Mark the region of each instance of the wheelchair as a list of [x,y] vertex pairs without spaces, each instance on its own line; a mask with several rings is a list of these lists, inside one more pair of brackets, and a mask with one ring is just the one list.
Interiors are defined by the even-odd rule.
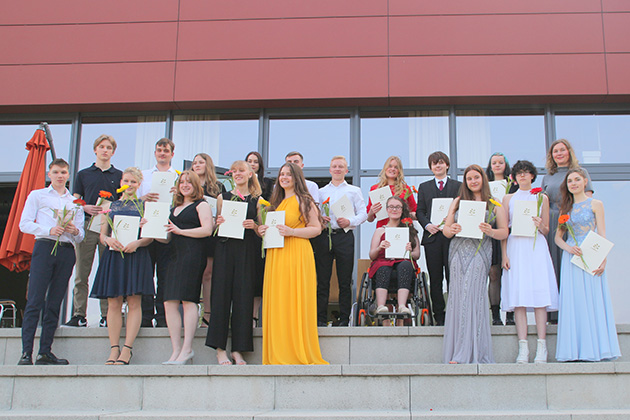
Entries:
[[391,275],[392,280],[386,302],[387,309],[394,309],[390,312],[375,313],[377,308],[375,290],[373,286],[373,280],[369,277],[367,272],[363,274],[360,282],[356,305],[356,309],[354,313],[355,326],[377,325],[381,325],[383,320],[398,320],[403,319],[405,325],[418,326],[429,326],[433,323],[432,319],[428,287],[427,277],[426,273],[422,272],[414,277],[411,290],[408,298],[407,305],[411,312],[410,314],[399,313],[396,311],[397,307],[397,297],[396,270],[393,270]]

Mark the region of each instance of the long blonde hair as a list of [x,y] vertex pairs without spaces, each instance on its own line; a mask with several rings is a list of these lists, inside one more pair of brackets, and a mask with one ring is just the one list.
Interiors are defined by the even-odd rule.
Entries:
[[573,169],[579,167],[579,162],[576,156],[573,148],[567,139],[558,139],[552,143],[547,153],[545,166],[549,174],[551,175],[555,174],[558,170],[558,166],[553,157],[553,150],[555,146],[561,143],[565,145],[569,153],[569,163],[568,168]]
[[262,191],[260,184],[257,177],[250,164],[245,161],[241,160],[236,160],[230,167],[230,171],[237,169],[245,170],[252,174],[248,181],[248,191],[252,198],[257,198],[261,195]]
[[394,195],[401,195],[408,187],[404,179],[403,165],[401,159],[397,156],[390,156],[386,160],[382,170],[379,174],[379,180],[378,187],[380,188],[388,185],[388,179],[386,173],[390,163],[392,160],[396,161],[398,171],[398,175],[394,181]]

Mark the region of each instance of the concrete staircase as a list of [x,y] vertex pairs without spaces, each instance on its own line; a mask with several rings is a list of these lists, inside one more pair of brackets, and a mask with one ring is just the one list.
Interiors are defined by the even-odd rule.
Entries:
[[[630,363],[626,357],[615,362],[597,363],[550,363],[546,365],[517,365],[513,363],[516,351],[515,327],[492,327],[496,365],[441,365],[442,327],[358,327],[354,328],[319,328],[322,351],[331,366],[260,366],[260,351],[246,356],[249,366],[217,366],[214,351],[204,346],[205,330],[200,330],[196,336],[194,366],[165,366],[158,364],[170,355],[170,344],[166,329],[142,329],[135,347],[131,366],[103,366],[109,347],[106,329],[60,328],[52,351],[71,360],[71,366],[16,366],[21,351],[20,330],[0,328],[0,415],[0,419],[282,419],[564,419],[630,419]],[[623,354],[630,355],[630,326],[620,325],[618,329]],[[551,356],[555,351],[555,327],[550,326],[548,339]],[[535,345],[535,332],[532,326],[529,339],[532,353]],[[257,329],[255,347],[260,350],[261,338]]]

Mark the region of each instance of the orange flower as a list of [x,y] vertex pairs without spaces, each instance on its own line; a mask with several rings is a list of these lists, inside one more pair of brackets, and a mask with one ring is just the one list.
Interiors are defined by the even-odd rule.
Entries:
[[330,197],[329,197],[321,204],[328,204],[330,200]]
[[102,190],[99,193],[99,197],[104,198],[110,198],[112,197],[112,193],[108,191]]
[[416,188],[415,187],[415,186],[410,187],[412,188],[413,192],[417,194],[418,192]]
[[558,218],[558,222],[559,224],[563,224],[567,222],[570,218],[571,217],[567,214],[563,215],[562,215]]

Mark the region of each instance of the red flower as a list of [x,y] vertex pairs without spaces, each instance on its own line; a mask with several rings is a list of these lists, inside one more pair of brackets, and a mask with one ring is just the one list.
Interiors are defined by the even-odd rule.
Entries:
[[101,190],[99,193],[99,197],[104,198],[110,198],[112,197],[112,193],[108,191]]
[[224,173],[225,176],[229,176],[232,175],[233,171],[229,170]]
[[75,199],[73,202],[73,203],[81,206],[85,206],[87,204],[84,200],[80,199]]
[[325,204],[329,203],[330,199],[330,197],[329,197],[321,204]]
[[417,194],[418,192],[416,188],[415,187],[415,186],[410,187],[412,188],[413,192]]
[[559,224],[563,224],[567,222],[570,218],[571,217],[567,214],[563,215],[562,215],[558,218],[558,222]]
[[413,222],[411,218],[405,218],[401,220],[401,222],[408,226],[412,224]]
[[543,189],[539,187],[537,188],[533,188],[530,192],[530,194],[534,195],[540,193],[544,192],[543,191]]

